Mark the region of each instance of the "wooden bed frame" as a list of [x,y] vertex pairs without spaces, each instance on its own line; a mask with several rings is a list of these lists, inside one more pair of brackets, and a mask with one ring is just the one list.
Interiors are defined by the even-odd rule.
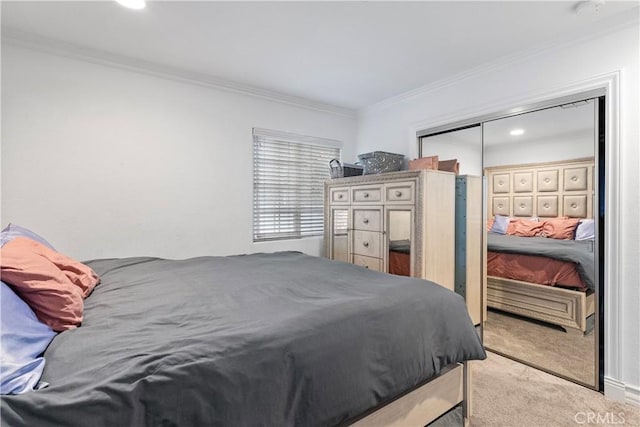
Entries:
[[[566,216],[577,218],[593,218],[594,206],[594,158],[588,158],[556,162],[490,167],[485,169],[488,185],[488,214],[490,219],[494,215],[501,215],[526,218],[530,217],[551,218]],[[595,296],[593,291],[583,292],[498,277],[488,276],[486,293],[487,299],[487,306],[493,308],[585,332],[587,331],[587,318],[595,313]]]
[[595,313],[595,300],[593,291],[584,292],[536,284],[493,276],[487,276],[487,303],[489,307],[558,325],[567,328],[578,329],[583,332],[587,332],[587,318]]
[[425,426],[462,403],[464,425],[468,426],[471,409],[471,381],[470,362],[452,364],[444,368],[440,374],[394,400],[365,414],[350,425],[357,427],[388,427]]

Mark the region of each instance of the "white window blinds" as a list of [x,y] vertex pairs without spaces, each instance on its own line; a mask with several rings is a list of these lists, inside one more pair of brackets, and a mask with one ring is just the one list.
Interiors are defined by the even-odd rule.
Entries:
[[336,141],[297,135],[261,129],[253,129],[254,149],[254,188],[253,221],[254,241],[299,238],[323,234],[323,182],[329,178],[329,161],[334,158],[340,158],[340,143]]

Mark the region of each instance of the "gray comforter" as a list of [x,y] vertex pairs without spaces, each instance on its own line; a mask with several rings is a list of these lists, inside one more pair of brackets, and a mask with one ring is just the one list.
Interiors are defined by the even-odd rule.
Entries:
[[97,260],[88,263],[103,279],[85,302],[85,315],[82,327],[59,334],[45,352],[46,367],[42,378],[50,387],[18,396],[3,396],[1,404],[3,426],[52,426],[291,426],[336,425],[388,400],[438,373],[441,368],[453,362],[486,357],[461,297],[431,282],[376,273],[353,265],[289,252],[225,257],[204,257],[178,261],[149,258]]
[[564,261],[573,262],[577,264],[577,269],[584,283],[589,289],[594,290],[595,286],[595,268],[594,245],[593,241],[584,241],[566,240],[538,237],[523,237],[488,233],[488,240],[487,247],[488,251],[520,254],[542,256]]
[[389,250],[392,251],[409,254],[410,252],[410,240],[395,240],[389,242]]

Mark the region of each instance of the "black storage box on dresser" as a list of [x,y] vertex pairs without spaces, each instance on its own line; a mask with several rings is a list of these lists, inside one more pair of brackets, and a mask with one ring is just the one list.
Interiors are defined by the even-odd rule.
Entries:
[[345,163],[344,165],[343,163],[343,173],[344,177],[359,176],[363,175],[364,169],[363,165]]
[[341,164],[338,159],[334,159],[329,162],[330,166],[331,178],[338,178],[355,176],[359,176],[363,175],[363,171],[364,169],[362,165],[352,164],[347,163]]

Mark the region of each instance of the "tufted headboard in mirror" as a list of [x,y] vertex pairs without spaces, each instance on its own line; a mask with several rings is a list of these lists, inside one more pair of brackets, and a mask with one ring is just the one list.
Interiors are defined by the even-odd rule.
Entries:
[[544,163],[498,166],[485,168],[488,188],[488,216],[501,215],[515,217],[538,217],[543,218],[556,217],[593,218],[594,206],[594,158],[578,159]]

